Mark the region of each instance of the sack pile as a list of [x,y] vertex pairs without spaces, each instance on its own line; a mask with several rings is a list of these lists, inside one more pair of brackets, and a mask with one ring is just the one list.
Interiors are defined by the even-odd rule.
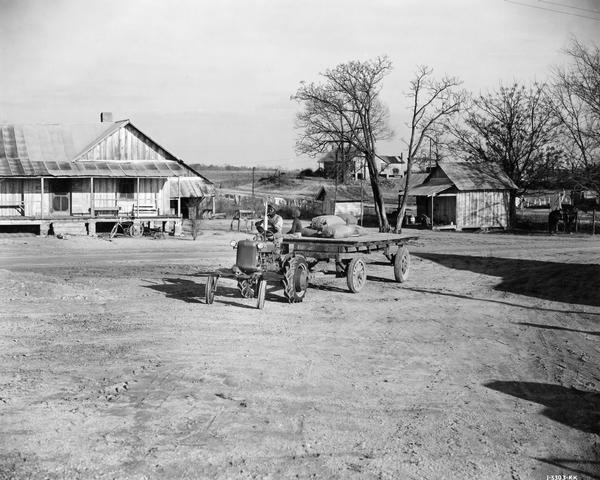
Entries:
[[302,237],[340,238],[349,238],[347,237],[362,235],[364,232],[362,228],[356,224],[356,220],[346,219],[336,215],[322,215],[312,219],[310,227],[302,229]]

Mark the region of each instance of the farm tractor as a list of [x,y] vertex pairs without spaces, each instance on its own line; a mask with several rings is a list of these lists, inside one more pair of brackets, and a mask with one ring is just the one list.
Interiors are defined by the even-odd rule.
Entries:
[[305,296],[308,285],[309,269],[308,264],[304,256],[290,253],[282,254],[280,241],[276,241],[271,231],[256,234],[254,238],[231,242],[231,246],[236,250],[236,262],[231,269],[221,269],[209,275],[206,283],[205,298],[207,304],[213,303],[219,277],[232,278],[236,279],[239,291],[244,298],[257,298],[257,309],[264,309],[267,283],[278,283],[282,285],[285,298],[291,303],[302,302]]

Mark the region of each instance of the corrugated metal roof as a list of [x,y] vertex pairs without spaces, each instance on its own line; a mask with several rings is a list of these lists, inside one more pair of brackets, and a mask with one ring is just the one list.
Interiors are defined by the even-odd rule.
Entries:
[[77,157],[110,134],[131,123],[127,120],[111,123],[64,125],[53,124],[37,125],[0,125],[0,177],[39,177],[44,176],[67,177],[162,177],[187,176],[195,172],[180,161],[176,160],[96,160],[77,161]]
[[172,178],[168,180],[170,188],[170,194],[171,198],[177,198],[179,193],[181,197],[198,197],[215,196],[215,189],[214,185],[204,177],[180,177],[178,178]]
[[453,184],[461,191],[476,190],[498,190],[515,189],[517,188],[513,181],[496,164],[481,164],[458,162],[451,162],[445,163],[441,162],[438,166],[446,175]]
[[425,184],[414,187],[409,190],[409,196],[431,196],[437,194],[453,187],[453,184],[449,183],[443,184]]

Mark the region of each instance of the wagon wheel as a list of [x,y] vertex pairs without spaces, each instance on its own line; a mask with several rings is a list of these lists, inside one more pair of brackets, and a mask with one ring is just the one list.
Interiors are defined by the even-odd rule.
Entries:
[[218,277],[211,275],[207,277],[207,281],[205,287],[205,298],[206,304],[213,304],[215,294],[217,289],[217,285]]
[[354,293],[358,293],[362,289],[366,282],[367,277],[366,266],[364,260],[360,257],[356,257],[351,260],[348,266],[347,271],[347,284],[350,291]]
[[143,225],[140,223],[132,223],[128,228],[128,234],[132,237],[140,237],[143,235],[144,229]]
[[283,277],[283,282],[284,294],[290,303],[302,302],[306,294],[308,283],[308,265],[304,257],[300,256],[296,256],[289,259],[284,266]]
[[401,247],[395,256],[393,264],[394,274],[396,281],[401,283],[406,281],[408,279],[410,267],[410,257],[407,247]]
[[265,302],[266,293],[267,281],[265,280],[260,280],[258,288],[257,308],[261,310],[264,308]]
[[243,298],[250,298],[254,297],[255,294],[252,283],[248,280],[238,280],[238,288]]

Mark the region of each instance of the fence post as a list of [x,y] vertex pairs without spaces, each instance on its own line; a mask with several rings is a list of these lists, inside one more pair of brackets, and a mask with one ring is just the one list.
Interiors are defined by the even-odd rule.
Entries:
[[592,211],[592,235],[595,235],[596,221],[596,211],[594,208]]

